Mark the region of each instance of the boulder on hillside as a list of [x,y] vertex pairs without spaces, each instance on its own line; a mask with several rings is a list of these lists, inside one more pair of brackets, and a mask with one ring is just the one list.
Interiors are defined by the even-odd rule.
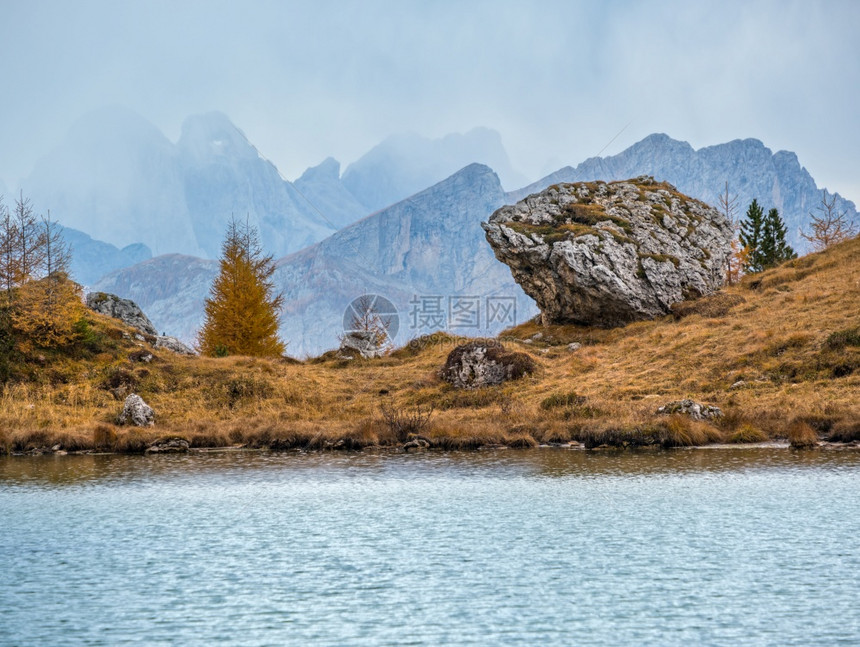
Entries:
[[657,413],[666,415],[679,414],[687,415],[695,420],[714,420],[722,417],[723,413],[720,408],[712,405],[707,405],[696,402],[690,399],[686,399],[678,401],[673,401],[657,409]]
[[138,427],[148,427],[154,425],[154,411],[139,395],[132,394],[125,398],[123,410],[118,418],[119,425],[132,424]]
[[667,314],[674,303],[715,292],[722,284],[734,230],[716,209],[679,193],[673,186],[644,177],[618,182],[582,182],[556,185],[494,212],[483,228],[497,258],[509,266],[514,278],[539,305],[543,324],[570,323],[611,327]]
[[506,381],[517,379],[535,371],[536,365],[533,359],[525,353],[506,350],[501,344],[490,341],[474,341],[456,347],[449,355],[444,366],[440,372],[440,377],[457,388],[470,389],[498,385]]
[[353,358],[357,356],[366,359],[381,357],[385,354],[385,346],[379,344],[379,339],[380,335],[374,331],[369,331],[354,330],[345,333],[341,340],[339,352],[342,357]]
[[181,355],[195,356],[199,354],[196,351],[175,337],[164,335],[160,335],[155,342],[155,349],[165,349]]
[[103,292],[90,292],[85,299],[87,307],[98,313],[118,319],[148,335],[157,336],[157,330],[148,318],[134,301],[121,298],[115,295]]

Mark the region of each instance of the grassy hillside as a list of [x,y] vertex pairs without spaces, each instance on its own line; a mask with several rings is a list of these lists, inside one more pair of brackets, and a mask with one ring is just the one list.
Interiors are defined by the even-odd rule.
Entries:
[[[0,451],[23,452],[60,445],[63,450],[141,451],[156,439],[180,436],[196,447],[242,445],[278,448],[348,448],[401,444],[415,428],[436,447],[465,448],[497,444],[524,447],[542,443],[580,441],[587,446],[657,444],[665,446],[756,441],[814,432],[822,439],[860,440],[860,238],[743,280],[712,297],[679,305],[675,315],[611,330],[526,323],[504,334],[505,345],[532,354],[539,367],[535,374],[499,387],[459,392],[440,380],[436,373],[458,341],[444,334],[424,338],[381,359],[344,361],[331,354],[305,363],[233,357],[218,359],[181,357],[138,343],[120,323],[90,312],[91,329],[87,344],[70,353],[32,354],[15,366],[0,395]],[[684,397],[721,407],[726,416],[714,425],[654,413],[661,404]],[[154,428],[131,429],[114,425],[126,394],[139,393],[157,412]],[[139,361],[142,349],[155,355],[150,363]],[[582,344],[577,351],[567,349],[571,342]]]

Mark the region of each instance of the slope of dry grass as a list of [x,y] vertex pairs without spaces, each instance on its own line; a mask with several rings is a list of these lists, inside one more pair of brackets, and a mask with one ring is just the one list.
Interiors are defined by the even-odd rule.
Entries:
[[[711,298],[684,304],[672,316],[611,330],[526,323],[504,334],[507,346],[531,354],[539,366],[534,374],[499,387],[459,392],[440,380],[436,373],[458,341],[444,334],[428,337],[378,360],[340,360],[332,354],[310,362],[244,358],[185,358],[159,350],[150,364],[131,359],[140,348],[116,323],[92,314],[93,328],[103,341],[82,356],[33,356],[0,391],[0,451],[20,452],[60,445],[63,450],[141,451],[158,438],[181,436],[194,447],[249,446],[361,449],[368,446],[400,444],[405,434],[392,428],[382,410],[399,413],[402,419],[433,413],[417,434],[434,446],[465,449],[496,444],[521,447],[578,440],[588,447],[609,445],[669,447],[727,441],[739,442],[788,437],[790,427],[804,432],[797,444],[809,444],[811,428],[821,439],[860,441],[860,241],[856,238],[823,253],[802,257],[773,270],[753,276]],[[714,424],[655,414],[661,404],[686,397],[721,407],[726,415]],[[138,393],[156,410],[156,427],[141,430],[117,427],[114,423],[126,394]],[[583,344],[576,352],[567,349],[570,342]]]

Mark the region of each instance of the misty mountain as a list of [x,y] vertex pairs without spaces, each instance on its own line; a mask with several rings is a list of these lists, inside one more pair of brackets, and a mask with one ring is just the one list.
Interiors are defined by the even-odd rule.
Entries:
[[369,213],[368,209],[357,200],[341,181],[340,174],[340,162],[330,157],[317,166],[309,168],[293,183],[303,196],[320,211],[326,221],[338,229],[353,223]]
[[[508,268],[495,259],[479,224],[507,200],[496,173],[486,166],[473,164],[434,186],[347,227],[315,245],[280,260],[275,282],[286,298],[280,331],[293,355],[313,354],[337,346],[345,309],[352,300],[366,293],[381,294],[395,305],[399,314],[398,342],[439,329],[470,336],[491,334],[537,313],[533,303],[514,282]],[[173,255],[157,258],[106,276],[95,288],[136,300],[158,328],[190,341],[204,319],[202,305],[218,267],[215,262]]]
[[187,118],[177,145],[170,142],[158,129],[134,112],[119,107],[96,111],[77,121],[61,144],[38,162],[22,189],[41,213],[48,210],[59,223],[121,248],[141,242],[158,254],[173,252],[217,258],[227,222],[231,216],[248,220],[257,227],[268,252],[281,257],[330,235],[335,230],[248,140],[222,113],[211,113]]
[[506,187],[522,186],[526,179],[512,168],[498,132],[485,128],[476,128],[464,134],[450,134],[439,139],[429,139],[413,134],[402,134],[389,137],[347,167],[341,181],[357,200],[372,212],[408,197],[442,180],[471,163],[481,163],[495,169]]
[[39,213],[51,212],[51,217],[65,227],[70,227],[120,248],[136,243],[143,243],[155,252],[178,251],[200,255],[203,251],[196,239],[185,202],[183,176],[175,147],[157,128],[132,111],[119,108],[109,108],[90,113],[76,122],[60,145],[39,161],[22,188]]
[[[652,175],[658,180],[666,180],[682,192],[718,207],[718,197],[728,181],[730,195],[738,195],[737,216],[742,217],[752,200],[756,198],[765,210],[776,206],[787,225],[789,243],[800,253],[808,249],[808,243],[800,237],[800,230],[809,220],[809,215],[821,204],[822,192],[806,169],[801,166],[796,155],[788,151],[773,152],[757,139],[737,140],[695,150],[686,142],[675,140],[664,134],[652,134],[617,155],[591,158],[574,167],[567,166],[540,180],[511,194],[511,200],[515,201],[555,183],[588,180],[619,180],[644,175]],[[837,208],[847,211],[853,219],[858,217],[854,203],[837,195]]]
[[152,257],[151,250],[145,245],[141,243],[132,244],[120,249],[113,245],[94,239],[84,232],[65,227],[60,227],[61,233],[65,242],[69,245],[71,253],[70,273],[74,280],[84,285],[90,285],[109,272],[145,261]]
[[291,183],[283,179],[274,165],[262,156],[239,129],[222,113],[213,112],[188,118],[183,125],[177,148],[184,181],[184,197],[197,242],[209,258],[218,258],[226,226],[232,216],[250,221],[257,229],[267,251],[278,257],[294,252],[326,237],[335,231]]

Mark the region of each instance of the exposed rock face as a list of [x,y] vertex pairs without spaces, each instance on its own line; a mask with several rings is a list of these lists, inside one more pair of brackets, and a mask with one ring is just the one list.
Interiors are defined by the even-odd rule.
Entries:
[[125,400],[123,409],[118,419],[119,424],[124,425],[129,423],[139,427],[144,427],[153,426],[154,422],[154,411],[139,395],[131,394]]
[[157,338],[155,345],[155,349],[166,349],[178,354],[193,356],[197,355],[198,353],[178,339],[170,336],[162,335]]
[[669,415],[672,414],[684,414],[696,420],[713,420],[723,416],[723,412],[719,407],[701,404],[689,399],[671,402],[659,408],[656,413]]
[[483,226],[497,258],[509,266],[515,279],[540,306],[543,323],[573,323],[611,327],[666,314],[673,303],[714,292],[721,284],[733,234],[730,224],[715,209],[677,192],[673,186],[642,176],[634,180],[609,183],[600,182],[554,185],[515,204],[498,209]]
[[498,343],[475,341],[454,348],[449,355],[440,373],[441,378],[458,388],[469,389],[498,385],[506,381],[521,378],[526,374],[534,372],[536,365],[530,356],[524,353],[508,351]]
[[91,309],[104,315],[118,319],[146,334],[154,336],[158,334],[154,326],[140,308],[132,301],[128,299],[123,299],[115,295],[103,292],[90,292],[86,298],[86,305]]
[[340,354],[350,357],[354,357],[357,355],[365,359],[381,357],[384,353],[385,349],[378,345],[378,334],[372,331],[349,331],[343,337],[341,341],[340,350]]

